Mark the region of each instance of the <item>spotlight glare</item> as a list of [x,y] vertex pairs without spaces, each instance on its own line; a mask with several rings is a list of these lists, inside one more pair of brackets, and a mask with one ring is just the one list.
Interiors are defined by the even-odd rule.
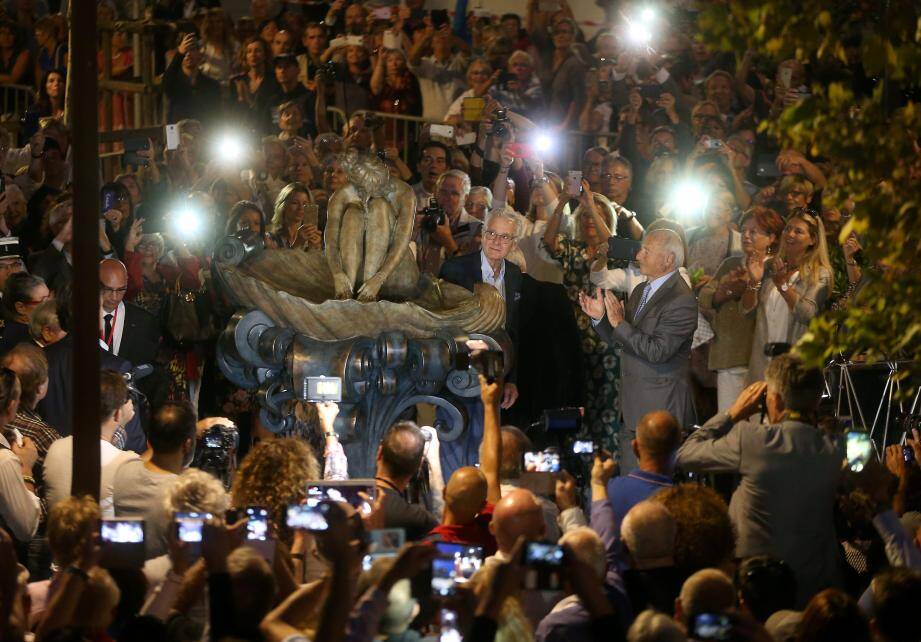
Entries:
[[646,7],[641,11],[640,16],[641,20],[646,23],[651,22],[656,19],[656,12],[650,7]]

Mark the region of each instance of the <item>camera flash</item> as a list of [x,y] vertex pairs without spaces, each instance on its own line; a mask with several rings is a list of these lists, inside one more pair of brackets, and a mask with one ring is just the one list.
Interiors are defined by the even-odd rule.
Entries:
[[687,221],[698,219],[707,206],[709,194],[702,184],[693,180],[684,180],[676,185],[671,194],[670,200],[672,211],[679,218]]
[[214,157],[224,164],[231,164],[236,163],[242,160],[245,154],[245,146],[241,137],[233,133],[227,132],[217,136],[213,147]]

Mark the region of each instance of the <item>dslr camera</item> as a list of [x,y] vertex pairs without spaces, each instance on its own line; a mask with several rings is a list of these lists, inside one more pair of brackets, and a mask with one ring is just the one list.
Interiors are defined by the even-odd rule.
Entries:
[[436,198],[430,198],[429,205],[422,209],[422,217],[421,226],[424,231],[431,233],[440,225],[444,224],[445,220],[445,213],[444,209],[440,207]]
[[510,140],[511,134],[511,125],[507,110],[503,109],[497,109],[490,125],[490,134],[495,137],[501,140],[506,141]]
[[198,440],[193,461],[193,466],[210,473],[222,480],[226,488],[230,487],[236,463],[236,456],[239,440],[238,432],[236,426],[217,424],[207,429]]

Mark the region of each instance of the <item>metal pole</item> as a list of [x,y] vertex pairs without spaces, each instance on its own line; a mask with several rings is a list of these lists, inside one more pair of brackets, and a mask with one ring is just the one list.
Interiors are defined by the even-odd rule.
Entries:
[[76,495],[90,494],[98,499],[100,487],[100,350],[98,342],[99,286],[98,265],[99,255],[98,222],[99,218],[97,120],[96,32],[97,22],[96,2],[70,2],[70,89],[67,95],[70,105],[70,124],[73,148],[73,191],[74,215],[72,253],[74,265],[72,296],[73,312],[73,410],[74,424],[72,493]]

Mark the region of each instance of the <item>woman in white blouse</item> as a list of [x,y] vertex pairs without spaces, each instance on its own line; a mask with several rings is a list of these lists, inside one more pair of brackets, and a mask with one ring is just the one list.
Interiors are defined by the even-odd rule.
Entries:
[[768,360],[764,353],[765,343],[778,342],[795,344],[805,332],[810,322],[823,307],[829,295],[833,276],[828,255],[824,229],[821,219],[810,210],[803,208],[794,212],[788,220],[782,236],[778,256],[769,261],[754,256],[747,261],[748,284],[742,299],[742,307],[746,314],[757,314],[748,377],[748,382],[762,380]]

